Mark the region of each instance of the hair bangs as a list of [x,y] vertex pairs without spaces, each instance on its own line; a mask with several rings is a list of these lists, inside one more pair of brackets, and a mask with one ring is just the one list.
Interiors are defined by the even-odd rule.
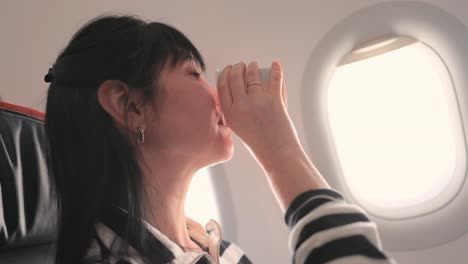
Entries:
[[189,60],[191,60],[198,64],[204,72],[206,68],[205,63],[201,54],[186,36],[178,30],[168,25],[156,22],[154,22],[148,25],[156,31],[159,31],[154,35],[159,35],[158,39],[160,40],[157,44],[163,55],[163,60],[167,62],[169,67],[172,69],[181,64]]

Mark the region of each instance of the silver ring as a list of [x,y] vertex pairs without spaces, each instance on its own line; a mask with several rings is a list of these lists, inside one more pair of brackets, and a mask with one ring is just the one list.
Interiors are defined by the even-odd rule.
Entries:
[[248,88],[252,85],[256,84],[260,85],[263,83],[259,82],[251,82],[247,84],[247,88]]

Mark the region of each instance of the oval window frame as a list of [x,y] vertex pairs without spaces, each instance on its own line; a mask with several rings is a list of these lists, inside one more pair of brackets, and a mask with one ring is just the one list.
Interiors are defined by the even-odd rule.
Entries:
[[[353,190],[351,180],[347,177],[343,177],[343,181],[347,192],[352,196],[353,200],[368,211],[368,213],[383,219],[398,220],[407,218],[418,217],[425,214],[429,214],[443,207],[451,201],[458,193],[465,179],[465,174],[459,169],[465,167],[464,161],[468,158],[465,151],[460,146],[465,143],[462,137],[462,128],[459,122],[460,118],[457,107],[451,107],[447,110],[451,115],[449,119],[456,137],[463,142],[454,142],[455,152],[458,159],[455,165],[458,165],[448,181],[441,184],[443,187],[438,195],[432,196],[426,200],[417,204],[394,208],[386,206],[380,206],[372,201],[372,199],[365,199],[365,195],[358,195],[359,191]],[[433,68],[439,68],[445,76],[441,76],[444,82],[451,86],[442,91],[446,96],[446,103],[451,106],[457,104],[453,82],[450,73],[440,55],[431,47],[425,43],[406,36],[393,36],[390,38],[384,38],[380,40],[384,43],[389,42],[388,40],[392,40],[392,42],[377,49],[369,50],[369,54],[361,53],[356,53],[356,51],[362,50],[369,46],[369,44],[364,45],[364,48],[358,47],[345,56],[336,68],[362,60],[381,55],[388,52],[416,44],[421,46],[425,52],[430,52],[431,61],[437,61]],[[336,70],[331,76],[329,83],[330,84],[336,73]],[[372,46],[380,45],[378,41],[373,42]],[[328,85],[327,89],[332,88]],[[334,146],[337,146],[334,141]],[[337,159],[340,159],[338,155]]]
[[[320,155],[310,155],[314,163],[334,188],[343,193],[348,200],[355,202],[347,190],[343,178],[337,159],[326,118],[325,96],[329,80],[340,60],[347,54],[363,43],[382,37],[394,35],[408,36],[426,43],[440,55],[451,75],[458,103],[457,107],[461,117],[460,123],[465,144],[461,146],[466,154],[467,146],[467,139],[465,130],[468,126],[468,77],[462,70],[468,68],[468,48],[463,45],[468,42],[468,28],[454,16],[432,5],[416,2],[384,2],[365,7],[355,12],[339,22],[321,39],[308,60],[303,75],[301,91],[301,104],[302,116],[307,118],[304,123],[306,145],[311,149],[310,153],[320,153]],[[440,245],[459,238],[468,231],[468,227],[464,222],[465,217],[468,213],[468,187],[466,183],[466,160],[463,165],[457,169],[465,175],[464,181],[458,194],[445,206],[431,213],[416,217],[398,220],[390,220],[370,215],[371,220],[377,223],[383,243],[387,249],[397,251],[417,250]]]

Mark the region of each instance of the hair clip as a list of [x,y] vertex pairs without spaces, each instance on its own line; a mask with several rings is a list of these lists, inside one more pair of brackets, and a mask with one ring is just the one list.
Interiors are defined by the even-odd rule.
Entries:
[[51,68],[49,68],[48,72],[44,77],[44,81],[48,83],[51,83],[53,81],[54,77],[52,71],[54,70]]

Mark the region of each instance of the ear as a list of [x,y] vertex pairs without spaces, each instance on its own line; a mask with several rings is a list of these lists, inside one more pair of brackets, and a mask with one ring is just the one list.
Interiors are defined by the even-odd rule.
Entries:
[[[127,127],[135,131],[139,125],[143,125],[144,116],[144,112],[141,105],[138,104],[136,96],[131,94],[127,85],[121,81],[113,80],[105,80],[100,86],[97,93],[99,102],[103,109],[112,117],[116,124],[122,127]],[[126,114],[128,119],[128,123],[127,125]]]

